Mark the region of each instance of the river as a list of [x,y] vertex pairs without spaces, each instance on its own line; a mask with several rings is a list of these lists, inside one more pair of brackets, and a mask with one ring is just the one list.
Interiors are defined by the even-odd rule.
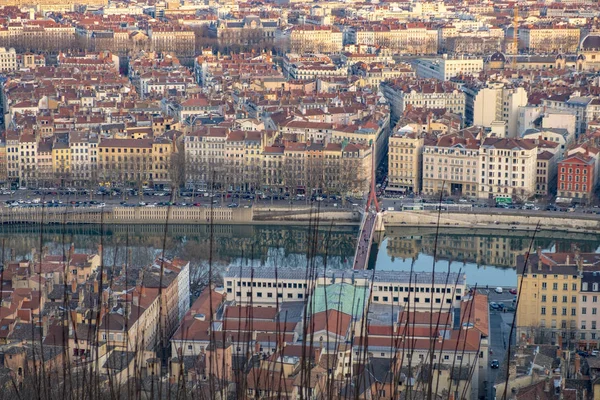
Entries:
[[[121,225],[106,226],[103,230],[91,225],[69,226],[40,226],[13,225],[0,227],[0,248],[3,261],[30,257],[33,249],[60,255],[73,243],[78,251],[94,251],[102,243],[106,265],[121,265],[127,257],[135,263],[149,263],[164,250],[167,257],[177,256],[191,260],[196,279],[203,279],[210,263],[216,273],[230,265],[251,264],[257,266],[271,265],[281,267],[317,265],[337,269],[351,268],[358,228],[354,226],[322,226],[317,229],[305,226],[232,225],[199,226],[173,225],[166,228],[160,225],[145,225],[141,226]],[[482,286],[516,286],[515,261],[517,256],[539,246],[544,251],[567,251],[575,244],[584,252],[599,252],[600,235],[574,234],[552,231],[538,232],[532,245],[532,232],[442,229],[436,239],[435,228],[390,228],[378,238],[378,244],[374,245],[370,268],[400,270],[431,271],[435,267],[436,271],[460,271],[466,273],[468,284]]]

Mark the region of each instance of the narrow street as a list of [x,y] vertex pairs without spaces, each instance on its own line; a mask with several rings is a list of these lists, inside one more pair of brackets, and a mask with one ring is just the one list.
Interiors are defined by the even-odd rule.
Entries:
[[[489,357],[490,361],[496,359],[499,361],[501,368],[497,369],[492,369],[488,364],[488,386],[487,399],[494,399],[494,389],[493,387],[499,372],[506,373],[506,369],[502,367],[508,351],[509,341],[510,327],[515,313],[507,312],[506,313],[494,310],[490,310],[490,348],[492,352]],[[515,342],[513,332],[512,345]]]

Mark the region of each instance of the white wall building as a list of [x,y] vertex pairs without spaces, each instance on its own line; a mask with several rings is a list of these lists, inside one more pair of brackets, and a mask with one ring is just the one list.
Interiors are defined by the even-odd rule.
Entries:
[[460,75],[478,75],[483,69],[483,59],[477,58],[448,58],[445,54],[442,58],[428,59],[419,59],[417,63],[416,70],[417,77],[422,78],[434,78],[440,80],[448,80],[453,77]]
[[13,71],[17,70],[17,56],[16,52],[14,48],[7,49],[3,47],[0,47],[0,72],[4,72]]
[[472,120],[472,125],[482,126],[490,129],[494,121],[502,121],[506,123],[506,131],[504,136],[514,138],[519,136],[519,108],[527,105],[528,99],[528,95],[525,89],[521,87],[514,88],[510,87],[506,87],[501,83],[491,83],[481,89],[465,88],[466,98],[466,109],[470,111],[467,115],[467,121]]

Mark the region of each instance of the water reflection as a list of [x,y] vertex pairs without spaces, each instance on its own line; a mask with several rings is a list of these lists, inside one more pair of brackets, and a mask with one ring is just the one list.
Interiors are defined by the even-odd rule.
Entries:
[[[40,249],[40,244],[49,252],[56,254],[65,253],[72,242],[79,251],[95,251],[101,243],[105,251],[105,265],[120,265],[128,254],[137,264],[150,263],[163,248],[167,256],[177,256],[189,259],[199,272],[207,269],[208,260],[212,260],[217,272],[229,265],[251,264],[256,266],[267,265],[280,267],[325,265],[329,268],[343,269],[352,267],[352,259],[359,229],[354,226],[322,226],[318,230],[307,226],[225,225],[206,226],[164,225],[126,225],[108,226],[101,230],[98,226],[83,225],[79,226],[46,226],[40,231],[39,226],[0,226],[0,243],[4,260],[28,257],[32,248]],[[468,229],[442,229],[436,242],[435,228],[389,227],[375,248],[376,261],[372,264],[378,269],[410,270],[412,266],[417,271],[445,270],[466,272],[468,284],[491,285],[513,285],[517,282],[514,267],[517,256],[539,246],[546,251],[568,251],[574,243],[584,252],[598,252],[600,236],[587,234],[569,234],[553,231],[538,231],[532,245],[533,232],[476,230]],[[435,251],[437,260],[432,259]]]
[[[442,230],[436,239],[435,229],[401,228],[389,228],[378,250],[376,269],[409,270],[412,264],[415,271],[431,271],[435,266],[436,270],[444,271],[449,269],[455,272],[466,272],[468,284],[509,286],[516,284],[516,274],[514,268],[517,256],[526,253],[530,247],[535,250],[539,246],[545,251],[569,251],[574,243],[584,252],[597,252],[600,241],[600,236],[585,234],[567,234],[563,232],[549,231],[537,232],[533,241],[534,232],[475,230]],[[435,252],[437,260],[432,259]]]

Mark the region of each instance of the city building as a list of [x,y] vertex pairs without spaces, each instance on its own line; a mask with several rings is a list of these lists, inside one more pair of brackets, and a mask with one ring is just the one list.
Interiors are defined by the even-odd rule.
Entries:
[[396,121],[403,113],[405,109],[409,105],[416,108],[443,109],[461,116],[464,118],[465,114],[465,93],[459,90],[449,82],[444,82],[431,79],[398,79],[381,83],[382,92],[389,103],[392,113],[392,121]]
[[480,140],[470,132],[461,132],[444,135],[438,138],[437,143],[423,146],[423,175],[422,194],[437,196],[441,194],[445,196],[458,196],[477,197],[479,193],[480,159]]
[[581,320],[579,306],[579,301],[582,273],[589,267],[593,267],[597,262],[594,255],[581,254],[577,251],[564,253],[543,253],[539,247],[536,252],[530,253],[528,257],[524,255],[517,257],[517,286],[520,290],[516,315],[516,328],[517,340],[530,338],[536,342],[540,342],[542,337],[553,343],[558,343],[558,337],[575,341],[575,336]]
[[224,284],[227,300],[242,305],[261,305],[265,307],[274,307],[277,303],[302,301],[312,295],[314,291],[323,286],[344,284],[352,286],[359,292],[365,292],[375,304],[391,304],[417,310],[428,311],[433,306],[436,311],[447,311],[460,306],[463,297],[466,293],[466,284],[464,275],[444,272],[433,274],[427,272],[415,273],[396,271],[378,271],[374,274],[364,274],[360,271],[317,272],[314,277],[307,277],[306,271],[294,268],[289,268],[279,271],[277,275],[272,267],[258,268],[232,266],[224,274]]
[[588,154],[575,153],[558,162],[558,170],[557,195],[562,198],[581,203],[589,203],[592,199],[597,178],[596,175],[596,160]]
[[450,58],[446,55],[442,56],[444,57],[431,59],[418,59],[416,66],[416,74],[418,78],[426,79],[433,78],[442,81],[448,80],[453,77],[469,75],[477,76],[483,69],[483,59],[479,58],[470,58],[466,57],[454,58]]
[[411,193],[421,193],[422,171],[422,151],[425,140],[425,135],[417,131],[400,129],[389,138],[388,161],[388,184],[386,190],[394,192]]
[[17,59],[17,54],[14,48],[6,49],[8,48],[0,47],[0,72],[8,72],[17,70],[18,66]]
[[528,25],[520,26],[518,30],[519,49],[527,52],[548,53],[572,53],[576,52],[580,42],[580,28],[566,25],[555,25],[550,26],[538,25]]
[[465,104],[465,118],[468,124],[490,128],[494,122],[499,121],[505,122],[505,131],[503,136],[513,138],[518,137],[518,118],[520,107],[525,107],[528,103],[528,95],[526,90],[522,87],[511,87],[501,83],[491,82],[484,86],[476,85],[464,85],[463,88],[466,97]]
[[478,197],[490,199],[506,198],[514,200],[526,200],[536,194],[537,165],[537,144],[535,140],[517,139],[511,139],[491,137],[483,140],[479,153],[481,181],[479,187]]

